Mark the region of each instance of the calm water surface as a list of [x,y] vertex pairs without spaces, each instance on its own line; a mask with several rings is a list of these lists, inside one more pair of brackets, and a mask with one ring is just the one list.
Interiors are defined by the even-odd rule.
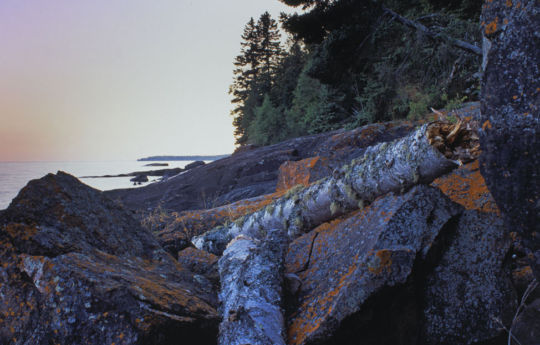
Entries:
[[[128,180],[132,177],[110,178],[79,178],[82,176],[111,175],[141,171],[174,168],[178,167],[182,168],[193,161],[165,161],[159,163],[169,163],[169,166],[163,167],[146,167],[143,165],[156,162],[118,161],[72,161],[68,162],[0,162],[0,209],[7,208],[12,199],[16,196],[20,189],[26,185],[30,180],[42,177],[48,173],[55,173],[60,170],[76,176],[84,183],[100,190],[107,190],[121,188],[135,188],[132,182]],[[160,177],[149,177],[150,183]]]

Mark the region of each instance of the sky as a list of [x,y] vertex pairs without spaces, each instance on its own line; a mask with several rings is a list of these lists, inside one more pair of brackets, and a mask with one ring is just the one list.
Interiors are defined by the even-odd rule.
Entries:
[[227,91],[233,79],[233,59],[239,53],[242,30],[250,17],[258,18],[264,11],[269,11],[276,20],[280,12],[293,10],[277,0],[203,0],[0,0],[0,161],[129,160],[154,155],[225,154],[234,150],[230,97]]

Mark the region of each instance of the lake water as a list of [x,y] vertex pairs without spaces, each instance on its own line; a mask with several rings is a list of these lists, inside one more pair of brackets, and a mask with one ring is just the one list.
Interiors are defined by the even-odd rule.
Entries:
[[[159,167],[145,166],[143,165],[157,162],[141,161],[70,161],[68,162],[0,162],[0,210],[7,208],[12,199],[16,196],[20,189],[24,187],[30,180],[42,177],[48,173],[55,173],[60,170],[78,177],[82,182],[99,190],[107,190],[121,188],[137,188],[129,181],[131,177],[105,178],[79,178],[82,176],[90,176],[113,175],[138,171],[165,169],[183,167],[193,161],[164,161],[159,163],[167,163],[170,165]],[[159,179],[161,177],[149,177],[150,183]]]

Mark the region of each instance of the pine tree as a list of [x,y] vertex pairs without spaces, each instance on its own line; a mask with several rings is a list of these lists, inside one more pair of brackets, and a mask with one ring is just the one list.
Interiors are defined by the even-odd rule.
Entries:
[[246,25],[242,36],[241,53],[235,58],[234,80],[228,92],[233,96],[232,102],[235,106],[231,113],[234,119],[233,123],[235,130],[236,143],[241,145],[249,142],[249,129],[255,119],[255,109],[262,105],[265,95],[270,93],[278,66],[281,58],[280,35],[276,21],[272,19],[269,13],[265,12],[259,19],[256,24],[252,17]]
[[259,45],[258,56],[261,67],[261,92],[264,94],[269,93],[272,87],[273,82],[282,54],[280,43],[280,35],[277,23],[274,19],[272,19],[269,13],[266,12],[262,14],[257,23],[257,33]]
[[235,129],[235,135],[237,143],[241,144],[246,142],[247,138],[247,129],[253,119],[252,112],[246,111],[248,100],[252,94],[252,88],[254,81],[258,78],[259,68],[258,49],[259,51],[257,31],[255,22],[252,17],[246,25],[242,35],[241,50],[241,54],[236,57],[234,63],[235,68],[233,72],[234,76],[233,84],[229,87],[229,92],[233,97],[232,102],[235,107],[231,112]]

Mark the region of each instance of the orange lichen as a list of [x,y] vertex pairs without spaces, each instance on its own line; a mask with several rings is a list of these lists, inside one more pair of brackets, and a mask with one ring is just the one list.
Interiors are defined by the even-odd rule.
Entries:
[[25,241],[29,240],[38,233],[38,229],[34,226],[30,226],[25,224],[15,223],[10,223],[4,227],[4,231],[8,233],[11,238],[18,239]]
[[[216,208],[205,210],[186,211],[180,215],[175,217],[165,229],[165,232],[169,232],[169,236],[185,236],[189,238],[199,235],[211,229],[228,221],[233,221],[245,215],[255,212],[272,203],[286,193],[283,191],[261,196],[253,200],[243,200]],[[179,227],[183,232],[176,231]]]
[[375,253],[375,258],[376,263],[368,266],[368,270],[372,273],[377,275],[383,272],[383,270],[387,270],[389,271],[391,270],[392,258],[392,253],[390,250],[384,249],[385,250],[380,250]]
[[497,31],[499,18],[497,16],[494,20],[490,22],[485,25],[485,34],[488,35],[492,34]]
[[457,170],[452,172],[433,181],[432,185],[438,188],[453,201],[460,204],[470,210],[477,210],[485,212],[494,212],[498,214],[499,211],[490,193],[480,172],[478,160],[461,167]]
[[328,158],[317,156],[315,157],[307,158],[299,161],[291,162],[293,161],[288,161],[282,164],[279,169],[278,182],[277,181],[276,191],[281,192],[286,191],[299,184],[306,186],[313,182],[317,177],[315,173],[318,167],[324,169],[328,164]]
[[535,277],[533,275],[532,269],[530,266],[526,266],[515,270],[511,273],[515,280],[520,279],[531,277],[531,278]]
[[[317,330],[320,326],[322,321],[326,319],[332,312],[334,307],[334,303],[340,292],[347,284],[347,279],[357,270],[357,266],[354,262],[340,278],[338,284],[323,297],[319,299],[309,298],[304,302],[300,309],[304,311],[303,315],[294,317],[287,331],[288,339],[288,343],[296,345],[303,343],[307,337]],[[355,257],[356,262],[357,257]]]

